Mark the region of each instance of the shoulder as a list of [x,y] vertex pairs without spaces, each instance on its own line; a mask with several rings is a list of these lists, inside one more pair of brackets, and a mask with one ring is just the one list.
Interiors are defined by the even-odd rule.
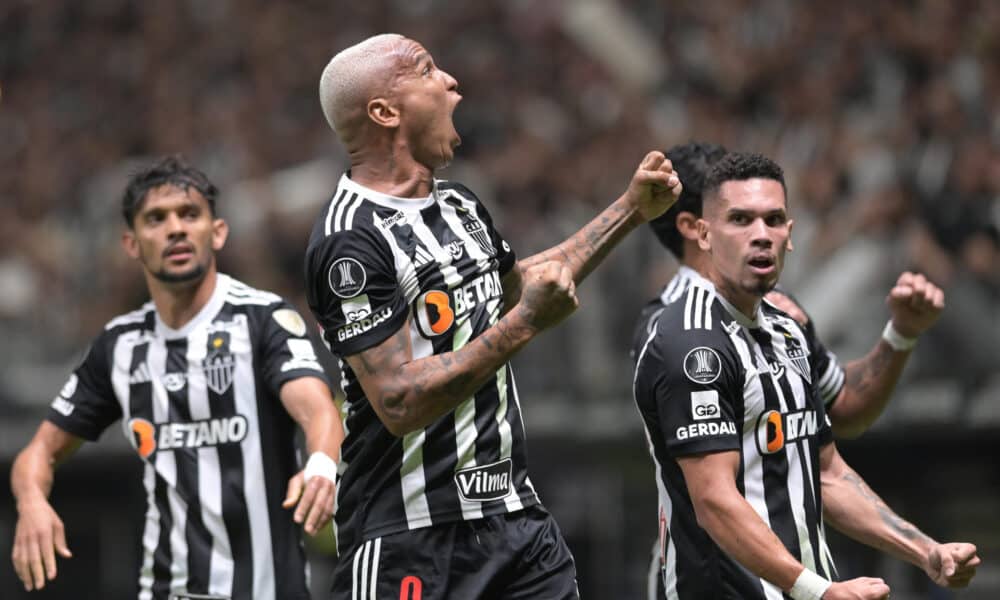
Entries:
[[274,293],[256,288],[234,278],[229,278],[228,286],[225,299],[227,303],[236,306],[269,306],[277,304],[281,304],[285,302],[282,297]]
[[710,361],[718,364],[737,363],[729,330],[731,320],[726,320],[724,311],[717,301],[713,291],[702,287],[691,286],[677,302],[663,305],[657,316],[650,315],[649,332],[645,349],[640,351],[640,360],[645,354],[651,364],[659,364],[668,369],[683,369],[690,361]]
[[155,317],[155,307],[152,301],[149,301],[136,310],[117,316],[109,321],[104,328],[104,334],[119,334],[129,330],[143,328],[150,324]]
[[440,192],[447,192],[480,203],[479,199],[468,187],[461,183],[447,180],[435,180],[435,185]]

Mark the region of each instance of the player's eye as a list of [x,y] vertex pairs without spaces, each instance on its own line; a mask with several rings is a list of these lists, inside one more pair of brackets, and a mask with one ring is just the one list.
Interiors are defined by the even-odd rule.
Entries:
[[787,220],[785,214],[772,214],[767,218],[767,222],[768,226],[772,227],[776,227],[784,224]]
[[425,76],[429,75],[431,73],[432,69],[431,65],[429,63],[424,66],[424,67],[422,71],[422,75]]

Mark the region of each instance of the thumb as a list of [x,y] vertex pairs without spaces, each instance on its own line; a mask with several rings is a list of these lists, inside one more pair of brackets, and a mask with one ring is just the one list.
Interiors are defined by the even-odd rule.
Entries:
[[304,476],[301,471],[289,480],[286,496],[282,504],[282,507],[287,509],[293,507],[301,495],[304,485]]
[[956,568],[956,564],[951,552],[945,550],[941,552],[941,572],[947,577],[954,575]]

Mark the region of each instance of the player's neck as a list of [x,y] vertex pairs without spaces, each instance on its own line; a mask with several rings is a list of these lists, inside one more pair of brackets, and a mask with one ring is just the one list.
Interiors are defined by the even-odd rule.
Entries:
[[711,268],[711,260],[709,255],[703,251],[695,244],[686,244],[682,264],[694,270],[703,277],[708,278]]
[[762,297],[747,291],[731,283],[724,280],[717,272],[710,270],[707,274],[707,278],[713,283],[716,293],[724,299],[729,304],[749,320],[754,321],[758,312]]
[[425,198],[430,194],[433,186],[433,170],[419,163],[409,154],[401,152],[390,152],[380,157],[351,154],[351,179],[357,183],[380,193],[401,198]]
[[210,300],[217,284],[217,271],[214,264],[207,269],[205,276],[195,283],[187,284],[169,284],[158,280],[147,272],[146,277],[152,301],[161,320],[164,324],[172,329],[180,329],[193,319]]

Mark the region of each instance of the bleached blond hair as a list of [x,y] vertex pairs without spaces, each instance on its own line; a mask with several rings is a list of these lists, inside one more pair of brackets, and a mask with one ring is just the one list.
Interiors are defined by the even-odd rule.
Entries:
[[406,38],[402,35],[389,33],[370,37],[337,53],[329,62],[320,77],[319,88],[320,100],[325,117],[330,126],[343,141],[353,112],[366,105],[378,85],[388,85],[385,77],[387,69],[394,67],[393,63],[395,52],[400,42]]

